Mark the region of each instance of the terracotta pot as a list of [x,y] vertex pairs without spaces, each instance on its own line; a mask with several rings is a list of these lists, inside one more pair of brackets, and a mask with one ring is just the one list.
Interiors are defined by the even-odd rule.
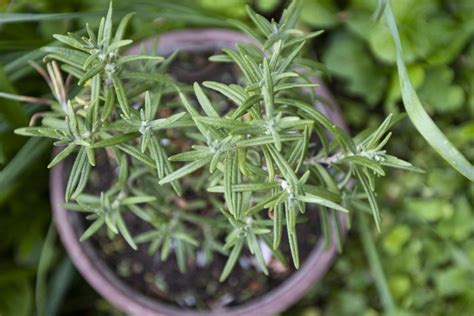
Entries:
[[[100,258],[96,250],[89,241],[79,242],[79,237],[84,230],[80,223],[79,214],[65,210],[62,206],[64,202],[65,178],[64,174],[65,166],[61,164],[51,170],[50,178],[51,198],[54,220],[61,239],[65,248],[78,270],[91,286],[102,296],[115,306],[128,314],[144,316],[153,315],[199,316],[210,315],[271,315],[283,311],[296,302],[325,274],[336,254],[336,249],[334,241],[329,248],[325,249],[321,240],[313,249],[298,271],[294,273],[279,286],[257,298],[250,300],[244,304],[214,311],[199,312],[190,310],[184,310],[145,296],[130,287],[122,281],[106,265]],[[171,32],[160,35],[159,48],[160,55],[168,55],[176,50],[200,52],[205,51],[216,51],[225,47],[234,47],[235,43],[243,41],[250,42],[252,41],[241,33],[226,30],[214,29],[191,30]],[[322,112],[336,124],[345,128],[344,122],[334,102],[330,106],[319,104],[315,104]],[[333,101],[325,86],[321,86],[317,90],[319,95]],[[146,47],[150,47],[156,42],[151,39],[141,44]],[[128,51],[132,53],[140,50],[138,45]]]

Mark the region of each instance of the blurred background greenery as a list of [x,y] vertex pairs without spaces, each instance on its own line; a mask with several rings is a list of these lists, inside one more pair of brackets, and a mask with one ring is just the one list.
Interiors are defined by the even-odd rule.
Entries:
[[[378,199],[383,211],[383,233],[373,232],[376,246],[392,295],[402,315],[474,315],[474,185],[449,167],[417,133],[409,120],[404,120],[395,127],[389,150],[427,171],[423,174],[394,171],[378,183]],[[31,315],[37,310],[45,315],[90,315],[119,314],[96,294],[80,277],[65,254],[51,227],[47,166],[51,145],[43,140],[29,140],[13,135],[12,129],[28,124],[29,116],[43,109],[1,99],[0,107],[0,315]],[[470,161],[474,161],[474,2],[470,0],[395,0],[392,4],[399,27],[411,78],[429,114]],[[380,122],[386,114],[403,111],[400,101],[400,91],[395,65],[395,52],[390,35],[383,21],[377,24],[371,19],[377,0],[305,0],[301,27],[307,29],[326,29],[324,35],[316,40],[308,53],[323,62],[328,69],[326,79],[354,133]],[[97,17],[105,11],[108,0],[0,0],[0,92],[40,96],[48,93],[48,87],[26,62],[31,59],[41,61],[42,54],[36,49],[50,42],[52,34],[77,30],[88,21],[94,24]],[[286,314],[310,316],[325,315],[383,315],[383,310],[356,226],[346,239],[344,250],[320,284]],[[116,12],[138,12],[127,35],[137,40],[171,29],[189,27],[226,26],[226,18],[246,19],[244,4],[249,4],[266,16],[277,16],[286,3],[279,0],[138,0],[134,1],[114,0]],[[40,14],[83,12],[83,14],[55,16]]]

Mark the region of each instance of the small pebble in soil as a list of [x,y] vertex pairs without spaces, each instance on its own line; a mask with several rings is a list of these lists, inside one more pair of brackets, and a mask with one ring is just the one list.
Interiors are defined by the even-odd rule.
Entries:
[[219,284],[216,282],[209,282],[206,288],[206,292],[209,293],[215,293],[217,291]]
[[251,267],[252,263],[249,257],[245,256],[241,256],[243,257],[239,258],[239,265],[244,269],[249,269]]
[[235,298],[230,294],[227,293],[220,297],[217,301],[210,305],[212,309],[217,309],[222,308],[228,305],[233,302]]
[[133,273],[138,274],[140,274],[144,269],[143,264],[140,263],[135,261],[132,266]]
[[196,302],[196,300],[194,296],[190,294],[187,294],[183,299],[183,301],[184,305],[190,307],[195,306]]
[[268,265],[270,270],[271,271],[277,275],[282,275],[288,273],[289,271],[288,267],[287,267],[278,260],[272,259]]
[[273,256],[272,251],[267,244],[263,240],[259,239],[259,245],[262,251],[262,253],[265,263],[268,265]]
[[199,250],[196,255],[196,263],[197,267],[201,268],[205,266],[207,262],[206,253],[204,251],[200,250]]

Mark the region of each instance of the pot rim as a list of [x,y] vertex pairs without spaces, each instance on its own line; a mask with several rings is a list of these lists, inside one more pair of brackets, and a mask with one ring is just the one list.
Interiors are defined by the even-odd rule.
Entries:
[[[128,286],[116,276],[99,257],[95,249],[89,241],[80,242],[79,217],[77,213],[65,210],[63,206],[64,200],[64,164],[60,163],[50,171],[50,195],[55,225],[65,248],[79,272],[96,291],[116,307],[130,314],[143,316],[160,315],[205,316],[230,315],[273,315],[286,309],[302,297],[324,274],[328,269],[336,254],[335,229],[332,229],[332,242],[326,250],[322,239],[319,241],[303,263],[301,267],[276,288],[256,298],[239,305],[212,311],[197,311],[184,309],[149,298]],[[233,48],[236,42],[254,42],[242,33],[223,29],[194,29],[168,32],[159,35],[158,52],[162,55],[169,55],[177,49],[181,51],[206,51],[224,48]],[[337,125],[347,129],[340,112],[328,91],[322,83],[318,90],[318,94],[330,101],[329,106],[318,102],[315,106]],[[130,49],[127,53],[138,53],[141,47],[149,48],[156,43],[155,38],[150,38]],[[347,220],[345,214],[339,213],[344,235],[347,230]]]

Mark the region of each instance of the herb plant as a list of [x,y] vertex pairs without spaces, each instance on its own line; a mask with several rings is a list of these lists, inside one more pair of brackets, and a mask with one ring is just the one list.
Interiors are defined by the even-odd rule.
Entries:
[[[83,33],[54,36],[64,47],[46,47],[46,71],[35,65],[51,88],[54,100],[8,95],[1,96],[50,105],[50,111],[40,114],[41,124],[15,130],[20,135],[52,138],[60,149],[48,167],[53,167],[69,157],[72,165],[65,190],[66,208],[84,213],[91,223],[80,239],[85,240],[103,228],[111,238],[120,234],[133,249],[139,244],[147,243],[150,254],[160,253],[164,261],[174,252],[181,272],[186,269],[187,258],[203,250],[209,263],[215,251],[229,256],[220,278],[222,282],[228,277],[245,247],[255,256],[261,271],[268,273],[263,248],[271,249],[275,258],[286,261],[279,249],[283,234],[287,235],[294,267],[299,268],[298,224],[313,212],[318,212],[324,238],[329,245],[332,220],[339,235],[344,224],[338,213],[345,213],[348,221],[353,209],[370,211],[379,230],[380,215],[375,196],[375,178],[385,175],[385,167],[420,171],[409,163],[387,154],[384,148],[392,134],[388,130],[400,118],[389,115],[377,129],[368,130],[354,137],[331,121],[314,106],[318,102],[317,85],[311,80],[318,74],[319,64],[302,56],[305,43],[322,32],[304,33],[296,28],[301,8],[300,1],[293,1],[279,21],[269,21],[248,8],[247,12],[255,27],[238,22],[234,24],[254,40],[256,44],[238,43],[234,49],[224,49],[223,54],[211,57],[212,62],[233,63],[241,71],[241,78],[235,85],[209,81],[188,86],[169,76],[169,66],[177,54],[166,58],[157,56],[156,51],[138,55],[128,55],[122,50],[133,41],[122,38],[132,14],[125,16],[113,32],[112,7],[100,22],[97,33],[88,25]],[[130,213],[148,223],[151,230],[133,237],[125,219]],[[98,174],[113,179],[109,187],[93,187]],[[109,168],[98,168],[105,159]]]

